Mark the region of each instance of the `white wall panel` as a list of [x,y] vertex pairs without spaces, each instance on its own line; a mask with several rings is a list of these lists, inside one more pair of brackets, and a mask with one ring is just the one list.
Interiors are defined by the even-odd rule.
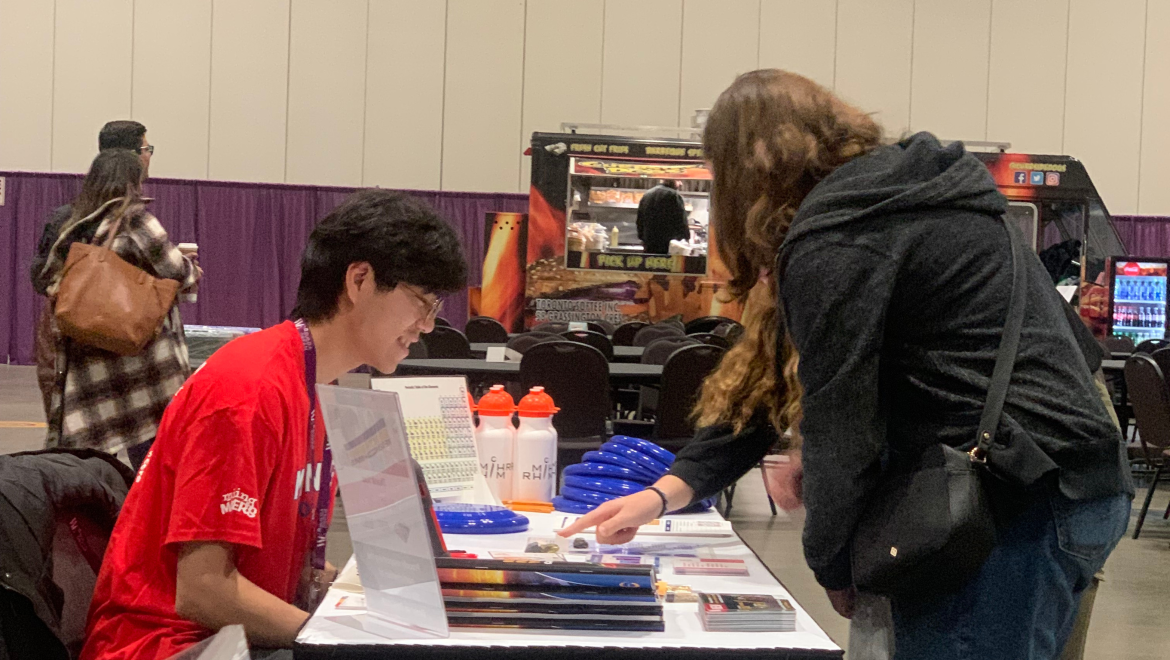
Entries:
[[780,68],[805,76],[826,87],[833,89],[836,51],[837,1],[779,0],[761,0],[759,58],[759,68]]
[[[52,167],[53,171],[86,172],[98,150],[97,138],[101,128],[107,121],[130,118],[131,108],[133,0],[109,0],[101,3],[88,0],[58,0],[56,7],[56,26],[54,70],[53,147]],[[126,35],[120,39],[110,38],[114,34]]]
[[430,0],[373,0],[370,5],[365,117],[364,176],[363,185],[397,188],[438,190],[440,186],[442,152],[443,92],[447,3]]
[[291,6],[291,23],[289,52],[288,129],[286,182],[293,183],[351,186],[358,186],[362,183],[363,116],[365,111],[367,23],[368,0],[293,0]]
[[562,121],[671,125],[686,123],[695,108],[709,106],[738,72],[776,66],[808,76],[878,117],[890,136],[924,128],[945,137],[1009,141],[1017,152],[1067,153],[1083,160],[1113,213],[1170,214],[1170,9],[1162,0],[337,0],[0,0],[0,168],[83,172],[90,165],[102,123],[132,117],[145,123],[159,151],[151,166],[154,176],[457,190],[511,191],[527,189],[530,160],[521,154],[534,130],[556,130]]
[[203,178],[207,177],[211,49],[211,22],[212,0],[185,0],[181,2],[158,2],[154,0],[135,0],[132,117],[147,126],[149,141],[157,147],[157,156],[151,160],[151,176],[185,178]]
[[53,2],[31,2],[27,0],[0,0],[0,169],[47,171],[51,169],[54,18]]
[[1065,102],[1064,152],[1082,160],[1110,212],[1116,214],[1135,213],[1138,205],[1138,164],[1140,147],[1146,0],[1072,0],[1070,11],[1067,84]]
[[606,0],[605,19],[602,110],[602,122],[611,124],[677,126],[679,102],[682,13],[682,0],[642,0],[636,1]]
[[876,113],[876,119],[890,136],[898,136],[909,127],[910,103],[913,0],[838,0],[836,52],[836,91],[849,101],[863,110]]
[[760,0],[684,0],[679,125],[689,125],[696,109],[711,107],[720,93],[728,87],[738,75],[758,68]]
[[519,143],[520,161],[519,188],[522,192],[530,186],[531,157],[522,156],[534,131],[558,131],[561,122],[570,121],[596,123],[600,121],[604,0],[528,0],[525,38],[523,122]]
[[1170,215],[1170,2],[1155,1],[1149,3],[1147,16],[1144,88],[1141,138],[1140,181],[1138,213],[1145,215]]
[[288,100],[289,0],[215,0],[213,10],[209,161],[209,177],[213,179],[267,182],[283,182],[285,178],[286,121]]
[[1054,154],[1063,153],[1066,60],[1068,29],[1068,0],[993,0],[991,46],[987,108],[987,140],[1012,142],[1012,151]]
[[945,139],[985,140],[991,6],[991,0],[917,0],[915,5],[910,124],[913,130],[928,130]]
[[442,190],[516,192],[519,179],[519,163],[517,152],[520,138],[524,67],[524,38],[525,4],[523,0],[448,0]]

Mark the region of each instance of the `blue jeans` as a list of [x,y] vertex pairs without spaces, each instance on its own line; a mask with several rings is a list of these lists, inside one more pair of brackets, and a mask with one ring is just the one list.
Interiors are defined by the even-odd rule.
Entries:
[[896,660],[1048,660],[1058,658],[1070,633],[1080,597],[1125,532],[1129,521],[1131,497],[1124,493],[1093,500],[1073,501],[1057,493],[1036,495],[1023,511],[999,529],[999,542],[978,574],[959,591],[927,601],[893,602]]

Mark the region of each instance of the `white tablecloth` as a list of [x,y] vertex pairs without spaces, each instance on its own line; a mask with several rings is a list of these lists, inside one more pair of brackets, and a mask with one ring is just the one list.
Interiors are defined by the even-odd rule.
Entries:
[[[751,574],[743,577],[675,576],[667,557],[659,571],[659,579],[672,584],[690,585],[694,590],[718,593],[741,593],[768,594],[789,600],[797,610],[796,632],[777,633],[708,632],[703,629],[696,603],[664,603],[665,632],[637,632],[571,631],[453,628],[448,639],[390,640],[366,631],[361,627],[365,612],[335,608],[342,596],[353,593],[353,587],[337,586],[331,588],[324,602],[303,629],[297,640],[298,645],[331,646],[354,645],[404,647],[417,645],[474,648],[491,647],[620,647],[635,648],[738,649],[769,652],[798,650],[823,653],[827,657],[839,657],[843,653],[738,537],[703,538],[640,536],[635,540],[688,542],[712,546],[717,557],[743,559]],[[526,513],[531,525],[527,532],[503,535],[444,535],[448,548],[476,553],[488,559],[491,551],[523,552],[528,536],[552,536],[555,521],[560,521],[565,514]],[[342,574],[352,573],[353,558]],[[719,516],[713,511],[699,516]]]

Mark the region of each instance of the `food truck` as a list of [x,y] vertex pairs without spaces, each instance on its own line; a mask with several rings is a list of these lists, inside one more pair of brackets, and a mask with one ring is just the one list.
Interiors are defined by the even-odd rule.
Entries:
[[[471,314],[495,317],[514,333],[546,321],[580,322],[601,319],[616,325],[631,320],[654,322],[673,317],[685,321],[715,315],[738,319],[742,310],[738,302],[725,302],[722,295],[730,275],[715,249],[709,218],[711,174],[704,160],[701,143],[693,138],[659,138],[537,132],[531,136],[531,180],[529,214],[497,213],[486,217],[483,286],[470,296]],[[1006,144],[967,143],[988,168],[1009,202],[1009,219],[1018,224],[1033,249],[1040,254],[1053,278],[1099,336],[1113,331],[1112,265],[1126,254],[1106,208],[1082,164],[1071,157],[1008,153]],[[689,236],[671,243],[668,254],[647,254],[638,232],[639,207],[646,193],[665,183],[676,190],[683,202]],[[1150,323],[1150,311],[1142,311],[1137,321]]]

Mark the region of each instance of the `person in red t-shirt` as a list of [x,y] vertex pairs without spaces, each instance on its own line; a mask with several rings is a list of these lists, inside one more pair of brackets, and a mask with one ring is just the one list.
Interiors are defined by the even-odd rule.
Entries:
[[143,660],[170,657],[228,625],[242,623],[252,646],[288,648],[308,615],[310,584],[323,573],[323,554],[311,551],[327,524],[318,525],[318,516],[330,517],[333,491],[320,414],[310,415],[310,379],[324,384],[363,364],[392,373],[421,333],[431,331],[442,300],[437,296],[465,286],[466,266],[456,234],[430,208],[400,193],[369,189],[355,194],[317,225],[304,252],[294,321],[237,339],[216,352],[186,383],[167,408],[154,445],[142,464],[108,545],[90,609],[83,660]]

